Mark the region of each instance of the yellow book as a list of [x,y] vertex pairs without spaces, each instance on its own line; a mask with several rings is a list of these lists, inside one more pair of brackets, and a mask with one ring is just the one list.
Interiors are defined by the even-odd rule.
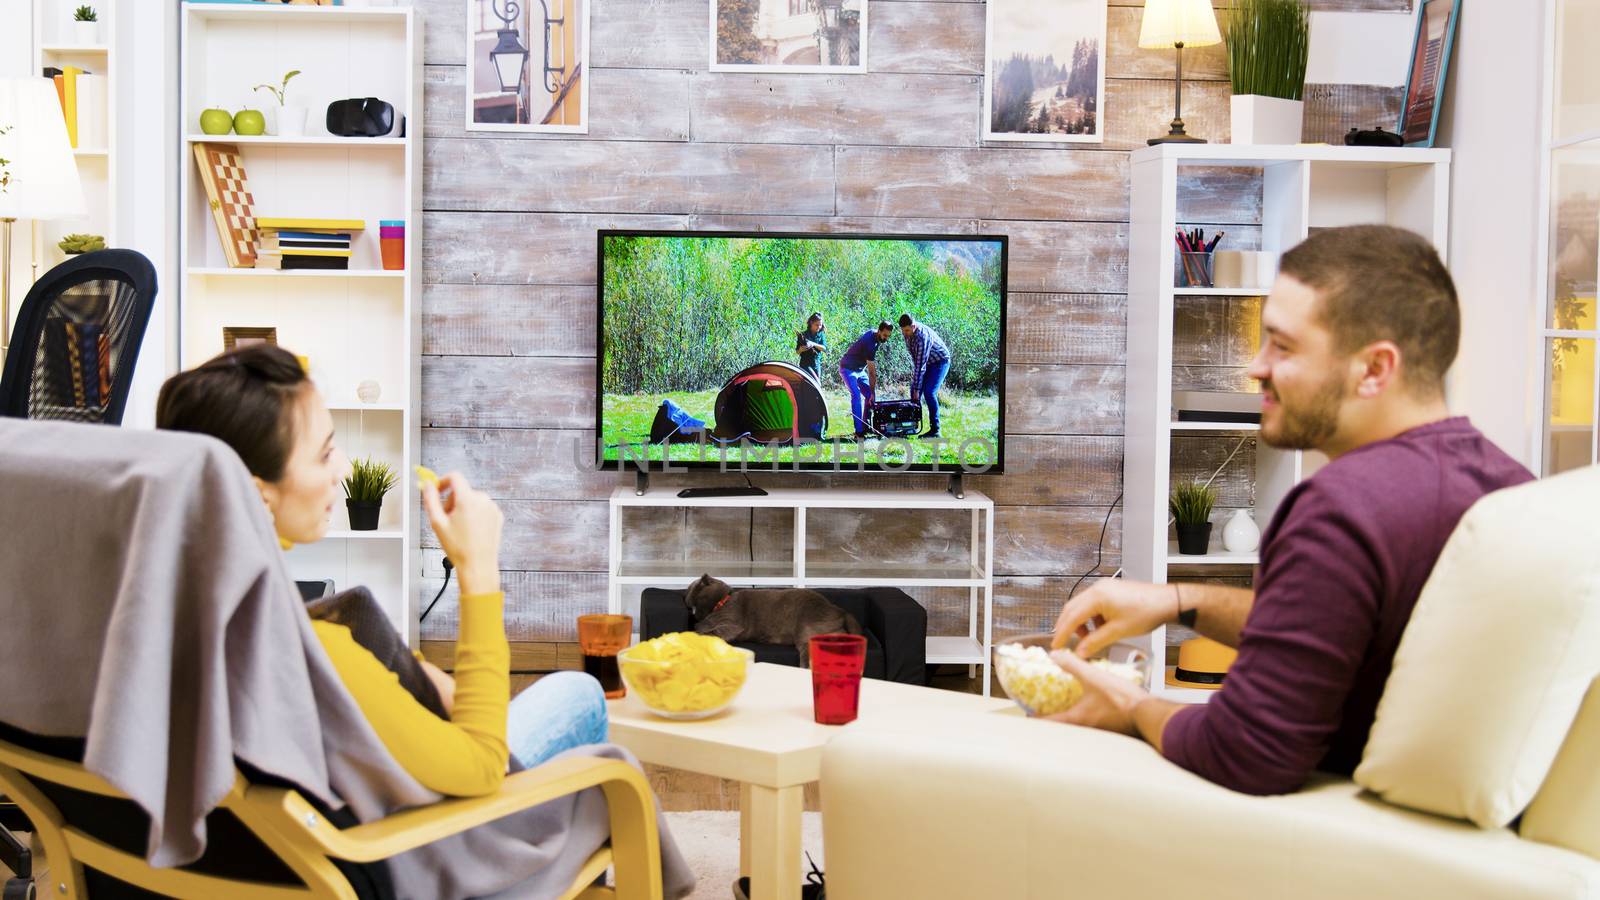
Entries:
[[258,230],[274,230],[303,231],[320,230],[340,232],[364,231],[365,220],[349,220],[304,218],[258,217],[255,219]]
[[64,107],[65,121],[68,133],[70,145],[75,149],[78,145],[77,76],[85,70],[72,66],[63,66]]

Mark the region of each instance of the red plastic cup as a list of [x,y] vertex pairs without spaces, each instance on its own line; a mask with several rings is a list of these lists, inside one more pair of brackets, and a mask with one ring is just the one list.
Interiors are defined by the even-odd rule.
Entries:
[[860,688],[866,653],[866,640],[864,636],[843,634],[813,635],[809,643],[814,699],[814,719],[818,724],[841,725],[856,720],[858,713]]

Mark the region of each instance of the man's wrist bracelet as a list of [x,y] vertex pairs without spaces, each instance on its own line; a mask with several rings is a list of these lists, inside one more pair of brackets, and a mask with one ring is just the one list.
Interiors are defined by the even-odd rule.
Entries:
[[1175,582],[1173,585],[1178,607],[1178,613],[1175,620],[1180,624],[1191,629],[1195,628],[1197,620],[1198,612],[1198,608],[1193,608],[1186,610],[1182,608],[1181,591]]

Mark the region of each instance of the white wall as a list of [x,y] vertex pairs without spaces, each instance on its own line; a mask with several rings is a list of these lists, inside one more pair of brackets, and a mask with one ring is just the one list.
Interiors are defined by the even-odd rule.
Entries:
[[146,335],[124,419],[126,427],[152,427],[159,384],[177,368],[177,298],[182,279],[177,267],[178,66],[178,2],[145,5],[149,0],[121,0],[128,10],[137,4],[142,14],[118,16],[119,75],[126,87],[118,95],[120,173],[118,202],[120,245],[141,252],[157,266],[158,295]]
[[1515,3],[1470,3],[1462,10],[1440,122],[1439,145],[1453,148],[1450,264],[1463,308],[1463,338],[1449,384],[1451,406],[1467,416],[1502,449],[1532,468],[1537,458],[1540,409],[1540,358],[1532,352],[1542,307],[1536,294],[1537,272],[1543,261],[1536,258],[1541,155],[1541,97],[1544,62],[1544,0]]

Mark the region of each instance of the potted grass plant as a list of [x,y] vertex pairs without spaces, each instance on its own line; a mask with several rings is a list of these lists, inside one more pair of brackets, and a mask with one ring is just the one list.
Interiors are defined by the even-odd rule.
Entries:
[[1232,144],[1295,144],[1301,141],[1303,122],[1303,94],[1309,46],[1309,15],[1303,0],[1236,0],[1223,30],[1232,88],[1231,108]]
[[369,458],[353,460],[351,472],[343,481],[343,488],[347,498],[346,503],[351,530],[360,531],[372,531],[377,529],[383,498],[397,483],[399,477],[388,463]]
[[1169,510],[1174,518],[1180,555],[1203,555],[1207,552],[1212,525],[1209,519],[1217,494],[1210,486],[1197,482],[1189,482],[1174,486],[1169,497]]

